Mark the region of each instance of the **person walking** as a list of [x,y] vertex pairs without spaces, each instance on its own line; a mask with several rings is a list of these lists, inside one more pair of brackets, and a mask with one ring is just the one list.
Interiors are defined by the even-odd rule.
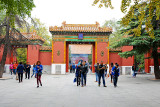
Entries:
[[[81,70],[81,83],[82,87],[85,86],[86,86],[86,78],[87,70],[87,66],[85,65],[85,61],[83,61],[81,68],[80,72]],[[84,83],[83,81],[84,79]]]
[[9,65],[11,76],[13,72],[13,65],[11,61],[10,67]]
[[16,76],[16,72],[18,64],[17,65],[16,61],[14,61],[13,66],[13,72]]
[[135,78],[137,74],[137,68],[135,64],[133,64],[132,68],[133,74],[134,79]]
[[35,75],[36,78],[36,64],[34,62],[33,69],[33,73],[31,77],[31,78]]
[[96,81],[94,82],[98,82],[99,75],[98,77],[99,69],[99,63],[98,63],[94,65],[95,69]]
[[107,64],[105,64],[105,78],[107,76],[107,72],[108,68]]
[[72,63],[70,66],[70,73],[72,73]]
[[103,86],[106,87],[107,87],[105,84],[105,68],[107,67],[104,66],[102,60],[101,63],[99,67],[99,78],[98,85],[100,88],[101,80],[101,76],[103,81]]
[[40,61],[37,61],[36,67],[36,71],[37,83],[37,88],[39,88],[39,82],[42,87],[41,77],[43,68],[43,66],[42,66]]
[[22,62],[20,62],[17,68],[18,75],[19,83],[22,82],[23,78],[23,72],[25,68],[24,67],[22,64]]
[[26,75],[25,73],[26,77],[25,79],[26,79],[28,75],[28,79],[30,79],[30,70],[31,66],[28,61],[25,68],[26,68]]
[[75,69],[76,69],[75,63],[73,63],[72,68],[72,72],[75,73]]
[[111,63],[109,70],[110,75],[111,79],[111,84],[113,79],[112,73],[113,63]]
[[116,89],[118,80],[119,74],[119,67],[118,69],[119,65],[118,64],[114,64],[116,65],[112,68],[112,74],[114,82],[114,86]]
[[80,84],[81,73],[80,68],[81,68],[81,64],[79,62],[77,65],[75,76],[76,75],[77,86],[81,85]]

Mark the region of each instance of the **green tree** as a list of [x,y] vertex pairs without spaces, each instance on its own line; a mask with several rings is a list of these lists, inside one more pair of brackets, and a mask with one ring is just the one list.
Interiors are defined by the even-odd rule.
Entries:
[[[122,1],[121,4],[121,10],[123,13],[127,13],[125,17],[122,18],[122,22],[124,26],[128,26],[131,20],[129,19],[133,18],[135,13],[134,10],[137,9],[139,10],[139,15],[138,17],[139,23],[138,27],[134,29],[134,33],[136,36],[140,36],[141,34],[142,27],[141,29],[142,23],[146,22],[145,23],[146,28],[145,26],[145,28],[147,32],[150,35],[148,36],[154,37],[154,28],[152,22],[152,20],[155,16],[157,21],[158,20],[160,19],[160,0],[120,0]],[[111,1],[113,0],[94,0],[93,5],[98,5],[98,3],[100,8],[104,6],[105,7],[113,9],[113,7]],[[147,5],[148,9],[148,14],[145,14],[145,9]],[[144,21],[147,20],[149,21]],[[134,5],[131,5],[132,4]]]
[[43,45],[47,46],[51,46],[52,44],[52,39],[49,33],[49,31],[44,24],[45,23],[40,22],[40,19],[36,18],[34,18],[33,17],[32,22],[31,24],[27,26],[23,26],[23,28],[20,28],[20,31],[23,32],[31,32],[36,31],[37,35],[41,36],[44,40],[45,38],[45,41]]
[[[21,28],[21,23],[25,17],[29,16],[30,18],[31,12],[31,11],[35,6],[33,2],[33,0],[0,0],[0,9],[1,13],[3,11],[5,15],[5,16],[4,20],[0,23],[1,31],[0,32],[4,32],[1,30],[3,29],[5,29],[5,35],[4,39],[1,40],[0,45],[4,44],[4,49],[2,59],[0,63],[0,77],[1,79],[4,71],[4,67],[6,60],[6,58],[8,51],[11,47],[11,41],[15,40],[16,42],[16,39],[12,37],[13,32],[18,32],[20,37],[20,41],[21,40],[23,35],[21,35],[19,31],[16,29],[15,28],[15,24],[18,24]],[[0,33],[1,34],[3,33]]]
[[23,62],[21,63],[26,64],[27,56],[27,49],[25,48],[19,48],[16,50],[17,54],[17,58],[18,62]]
[[[126,37],[119,41],[116,41],[112,47],[114,48],[121,47],[127,45],[133,46],[133,50],[121,53],[118,54],[122,57],[128,58],[134,55],[141,55],[151,51],[152,55],[151,57],[153,58],[154,62],[154,69],[155,77],[156,79],[160,79],[159,63],[158,60],[159,58],[158,47],[160,47],[160,20],[157,20],[156,11],[157,10],[153,11],[156,12],[152,14],[154,14],[151,21],[153,27],[154,37],[149,36],[149,32],[145,29],[149,29],[148,28],[146,25],[146,24],[148,21],[147,14],[149,14],[149,8],[147,4],[146,3],[144,10],[144,11],[146,15],[144,18],[145,19],[143,23],[141,25],[141,21],[139,19],[140,15],[141,17],[141,13],[138,7],[136,10],[135,8],[133,18],[131,18],[129,24],[126,28],[121,30],[123,33],[124,31],[124,35],[128,35],[128,37]],[[136,30],[137,27],[141,27],[141,33],[140,31],[141,36],[136,36],[138,35],[135,30]],[[124,25],[123,21],[122,20],[122,25]],[[129,12],[132,11],[131,9]]]
[[113,30],[112,34],[110,34],[109,38],[110,48],[114,43],[114,42],[122,39],[123,37],[124,39],[124,36],[121,30],[123,28],[120,23],[120,21],[117,21],[115,19],[111,20],[105,21],[105,24],[103,26],[107,27],[111,27]]

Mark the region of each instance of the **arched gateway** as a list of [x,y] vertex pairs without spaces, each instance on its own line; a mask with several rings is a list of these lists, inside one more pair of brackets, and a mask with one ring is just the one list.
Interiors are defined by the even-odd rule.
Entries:
[[52,27],[50,27],[49,30],[51,32],[52,36],[52,67],[51,74],[66,74],[64,73],[68,72],[69,60],[69,44],[92,44],[93,49],[92,52],[92,71],[94,71],[94,67],[93,67],[95,63],[103,61],[103,62],[108,64],[109,62],[109,49],[107,48],[109,45],[109,36],[112,32],[112,28],[106,27],[101,28],[98,22],[95,23],[97,24],[66,24],[66,22],[63,22],[61,27],[56,27],[58,26]]

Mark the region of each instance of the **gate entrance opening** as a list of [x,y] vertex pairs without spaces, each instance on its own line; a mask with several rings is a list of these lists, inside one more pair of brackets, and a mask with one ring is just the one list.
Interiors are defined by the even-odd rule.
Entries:
[[66,22],[63,22],[61,27],[56,27],[58,26],[52,27],[50,27],[50,31],[52,34],[52,67],[51,74],[66,74],[67,71],[68,73],[69,63],[69,45],[72,44],[88,44],[92,45],[92,72],[94,72],[94,67],[93,67],[95,63],[103,61],[106,64],[110,63],[109,62],[109,49],[107,48],[109,45],[109,36],[112,32],[112,29],[107,27],[103,27],[103,28],[98,25],[100,24],[96,22],[96,24],[66,24]]

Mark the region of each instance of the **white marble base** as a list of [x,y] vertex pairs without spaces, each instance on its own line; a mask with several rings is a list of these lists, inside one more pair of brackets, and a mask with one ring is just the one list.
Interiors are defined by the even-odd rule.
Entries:
[[[150,68],[150,74],[154,74],[154,66],[149,66]],[[160,66],[159,67],[160,69]]]
[[10,73],[10,69],[9,68],[10,64],[5,64],[5,65],[4,69],[5,73]]
[[52,64],[51,69],[51,74],[66,74],[66,64]]
[[122,75],[132,75],[133,74],[132,71],[132,66],[121,66],[122,68]]

